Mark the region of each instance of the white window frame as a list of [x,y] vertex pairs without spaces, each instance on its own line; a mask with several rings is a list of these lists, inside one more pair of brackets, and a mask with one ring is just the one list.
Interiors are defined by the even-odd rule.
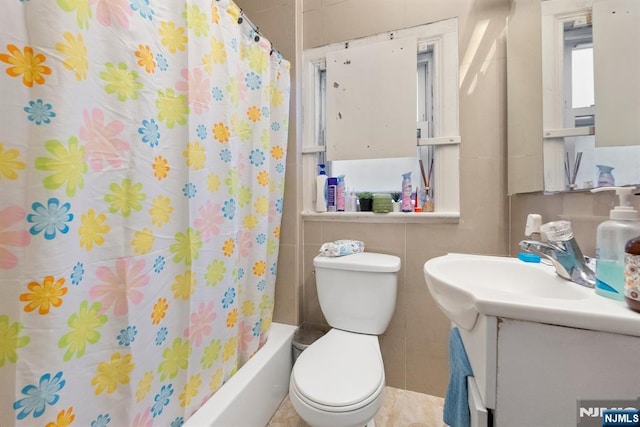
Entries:
[[[459,134],[458,67],[458,29],[456,18],[395,31],[307,50],[303,52],[302,78],[303,124],[302,134],[303,140],[301,153],[302,161],[302,215],[305,220],[345,220],[354,219],[360,221],[383,222],[428,222],[434,220],[440,222],[457,222],[460,216],[459,161],[459,145],[461,141]],[[358,212],[316,213],[314,209],[315,179],[319,154],[325,152],[324,142],[316,118],[319,114],[320,92],[318,75],[321,69],[326,69],[326,56],[329,51],[343,49],[347,46],[358,46],[401,37],[413,37],[417,38],[416,57],[418,53],[432,47],[435,65],[433,71],[433,111],[439,122],[430,126],[429,137],[416,139],[416,146],[433,146],[435,158],[433,174],[435,212],[425,213],[400,213],[374,214],[370,212]]]

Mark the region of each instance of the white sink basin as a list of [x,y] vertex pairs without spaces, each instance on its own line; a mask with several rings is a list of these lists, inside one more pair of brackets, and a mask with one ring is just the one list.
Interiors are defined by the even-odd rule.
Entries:
[[640,336],[640,315],[628,309],[624,303],[597,296],[593,290],[563,279],[556,274],[551,265],[526,263],[514,258],[459,254],[450,254],[429,260],[424,265],[425,279],[430,292],[441,309],[454,324],[468,331],[472,330],[480,314],[497,316],[620,333],[626,333]]
[[464,283],[466,288],[477,287],[520,295],[525,295],[535,297],[569,299],[586,298],[587,294],[578,286],[564,286],[567,282],[556,275],[552,269],[540,264],[525,263],[514,258],[486,257],[462,257],[446,256],[432,261],[427,273],[436,286],[457,286]]

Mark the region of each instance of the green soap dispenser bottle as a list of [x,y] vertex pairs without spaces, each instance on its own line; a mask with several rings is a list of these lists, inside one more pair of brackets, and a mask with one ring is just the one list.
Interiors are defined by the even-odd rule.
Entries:
[[631,206],[627,206],[628,198],[636,187],[601,187],[591,190],[592,192],[609,191],[615,191],[619,198],[620,204],[610,211],[610,219],[599,224],[597,228],[596,245],[596,294],[624,302],[625,266],[625,245],[631,239],[640,235],[640,219],[637,211]]

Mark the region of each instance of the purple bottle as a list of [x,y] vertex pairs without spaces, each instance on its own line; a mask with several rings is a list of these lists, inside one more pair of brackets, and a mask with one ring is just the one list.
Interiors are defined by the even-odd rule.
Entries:
[[330,177],[327,181],[328,194],[327,195],[327,212],[336,212],[337,208],[337,192],[338,178],[334,177]]

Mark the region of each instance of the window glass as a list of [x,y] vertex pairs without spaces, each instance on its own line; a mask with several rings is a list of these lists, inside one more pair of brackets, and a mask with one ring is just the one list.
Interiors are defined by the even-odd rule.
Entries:
[[576,48],[571,51],[572,61],[572,108],[590,107],[594,105],[594,87],[593,64],[593,47],[585,47],[583,48]]
[[580,24],[576,25],[574,19],[564,23],[564,43],[565,79],[564,84],[565,104],[565,128],[572,128],[594,126],[595,118],[595,109],[593,59],[593,33],[591,24]]

